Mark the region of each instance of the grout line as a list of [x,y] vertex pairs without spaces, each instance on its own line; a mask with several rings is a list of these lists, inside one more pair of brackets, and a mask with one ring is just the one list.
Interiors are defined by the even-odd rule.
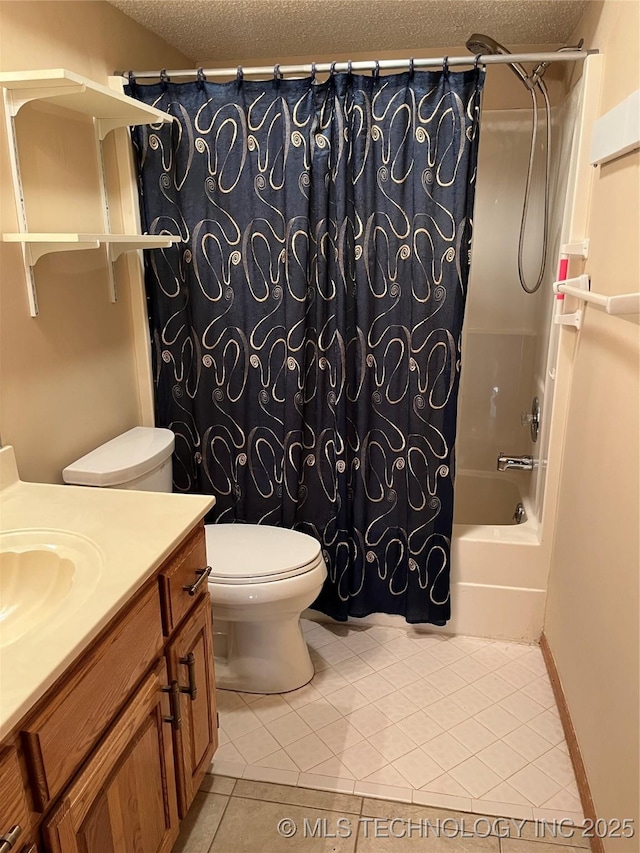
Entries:
[[207,853],[211,853],[212,848],[218,831],[223,821],[227,809],[230,802],[232,798],[232,794],[228,794],[226,798],[226,802],[222,810],[218,823],[211,839],[210,845],[207,849]]
[[357,825],[356,836],[353,853],[357,853],[359,844],[362,821],[359,819],[363,816],[364,802],[364,796],[360,796],[360,806],[359,817]]
[[[238,794],[234,798],[252,802],[267,802],[279,805],[290,806],[298,808],[311,808],[332,813],[341,813],[345,815],[362,815],[362,803],[361,803],[359,812],[342,809],[335,809],[322,806],[306,805],[274,799],[269,799],[254,797],[250,797],[246,795]],[[324,791],[320,789],[304,788],[299,788],[296,786],[286,786],[293,787],[300,791],[311,791],[316,793],[331,794],[338,796],[355,796],[331,791]],[[255,784],[281,784],[279,783],[267,783],[255,782]],[[250,782],[255,780],[242,780]]]

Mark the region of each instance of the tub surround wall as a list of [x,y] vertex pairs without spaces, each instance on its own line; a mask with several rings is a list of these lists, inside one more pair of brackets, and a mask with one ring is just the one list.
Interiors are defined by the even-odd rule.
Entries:
[[[20,248],[0,242],[2,281],[0,321],[0,433],[3,443],[12,444],[24,479],[59,484],[61,468],[88,450],[142,421],[131,298],[141,281],[128,281],[127,261],[121,258],[117,268],[119,300],[115,306],[109,302],[105,265],[99,250],[43,257],[35,270],[41,314],[36,320],[29,316]],[[106,2],[3,2],[0,6],[0,68],[4,71],[64,67],[105,85],[116,67],[188,65],[190,60]],[[90,224],[99,204],[96,163],[82,151],[93,151],[92,127],[85,119],[55,120],[52,112],[25,107],[21,116],[37,137],[47,136],[48,148],[24,145],[24,160],[55,182],[51,160],[63,163],[62,173],[73,175],[72,197],[45,200],[49,214],[46,231],[57,221],[59,230],[69,226],[69,217],[86,216],[80,230],[91,231],[97,223]],[[18,231],[17,213],[11,192],[1,194],[2,232]],[[0,140],[0,184],[11,186],[4,122]],[[112,228],[117,231],[118,188],[112,201]],[[33,229],[44,208],[28,210]],[[78,143],[87,133],[90,144],[85,147]]]
[[[532,446],[534,454],[545,462],[531,474],[529,489],[529,496],[537,519],[543,518],[550,431],[555,385],[560,328],[552,323],[557,301],[552,292],[552,284],[556,280],[560,248],[563,242],[571,242],[574,226],[583,231],[575,221],[574,204],[581,137],[580,128],[583,124],[583,85],[579,81],[561,104],[552,110],[552,181],[550,189],[550,206],[548,255],[541,295],[536,304],[536,346],[532,374],[532,394],[538,397],[541,409],[541,421],[538,442]],[[550,513],[547,517],[548,523],[554,517]]]
[[[573,373],[557,512],[558,524],[552,555],[545,632],[555,660],[588,775],[596,811],[600,818],[635,818],[636,839],[606,839],[603,847],[610,853],[637,851],[638,803],[639,706],[638,589],[640,495],[638,447],[639,377],[640,350],[637,318],[620,319],[589,308],[575,348],[571,330],[564,330],[560,357],[572,363]],[[595,169],[587,235],[591,241],[586,270],[592,277],[594,289],[609,294],[635,291],[640,275],[637,236],[640,231],[637,188],[640,182],[640,154],[636,151]],[[639,61],[640,5],[636,2],[591,2],[576,33],[604,52],[604,78],[598,114],[603,115],[638,87]]]

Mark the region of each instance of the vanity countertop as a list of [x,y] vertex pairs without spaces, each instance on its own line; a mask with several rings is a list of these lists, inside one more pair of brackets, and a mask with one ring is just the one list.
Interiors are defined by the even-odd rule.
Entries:
[[97,557],[95,573],[74,576],[73,583],[80,586],[81,605],[66,613],[64,600],[44,619],[11,642],[2,645],[2,619],[11,604],[9,591],[0,602],[0,740],[5,737],[43,694],[70,665],[171,553],[184,537],[215,503],[213,497],[32,483],[19,480],[12,447],[0,448],[0,534],[21,530],[23,540],[28,537],[28,531],[61,531],[87,540]]

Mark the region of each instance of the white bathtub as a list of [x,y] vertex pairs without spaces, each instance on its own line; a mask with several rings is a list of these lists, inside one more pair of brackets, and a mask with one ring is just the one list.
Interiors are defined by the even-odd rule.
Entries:
[[[546,595],[546,569],[539,537],[538,523],[527,495],[528,473],[490,472],[459,470],[456,479],[456,496],[451,554],[451,585],[452,617],[444,628],[414,625],[415,632],[434,631],[526,642],[537,642],[542,630]],[[406,625],[402,617],[383,614],[373,614],[362,619],[349,620],[356,624]],[[527,521],[517,524],[512,516],[518,503],[524,506]],[[303,614],[317,621],[330,621],[326,616],[312,610]]]
[[[483,472],[460,470],[456,478],[456,495],[451,556],[451,579],[452,617],[444,630],[448,633],[456,633],[529,642],[537,641],[542,630],[546,595],[546,571],[539,535],[539,525],[528,497],[528,473],[514,472]],[[521,502],[527,519],[518,524],[514,518],[514,511]]]
[[466,471],[459,471],[456,477],[455,490],[454,524],[464,526],[499,526],[516,524],[515,515],[516,509],[520,504],[525,508],[526,520],[530,518],[530,506],[528,512],[522,492],[526,491],[526,479],[520,475]]

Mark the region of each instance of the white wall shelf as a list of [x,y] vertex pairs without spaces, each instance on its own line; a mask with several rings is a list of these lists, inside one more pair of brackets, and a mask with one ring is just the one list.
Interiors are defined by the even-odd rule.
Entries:
[[6,107],[9,115],[14,118],[25,104],[40,100],[95,118],[101,142],[111,130],[119,127],[146,124],[159,124],[172,122],[174,118],[160,110],[137,101],[125,95],[82,77],[65,69],[49,69],[34,71],[0,73],[0,84],[5,90]]
[[124,252],[136,250],[166,248],[180,241],[181,237],[170,235],[138,235],[116,234],[62,233],[8,233],[3,235],[3,241],[8,242],[25,244],[28,260],[31,267],[35,266],[38,260],[46,254],[71,251],[77,249],[95,249],[106,244],[109,259],[112,263]]
[[[5,233],[2,237],[4,242],[17,244],[21,248],[30,314],[35,318],[38,314],[34,267],[44,254],[103,248],[106,262],[110,300],[116,303],[117,297],[113,264],[122,253],[144,249],[167,248],[181,239],[176,235],[111,234],[103,153],[103,141],[109,132],[119,128],[143,124],[159,125],[170,123],[174,120],[170,115],[127,96],[121,90],[108,88],[65,69],[43,69],[32,71],[0,73],[0,87],[2,87],[14,194],[18,216],[19,233]],[[92,118],[99,179],[93,191],[99,203],[103,228],[102,233],[31,233],[28,228],[24,190],[21,177],[19,152],[20,132],[16,119],[22,107],[37,100],[63,109],[55,121],[66,122],[65,109]],[[24,144],[39,145],[39,138],[25,134]],[[31,188],[30,193],[39,200],[42,194]]]

